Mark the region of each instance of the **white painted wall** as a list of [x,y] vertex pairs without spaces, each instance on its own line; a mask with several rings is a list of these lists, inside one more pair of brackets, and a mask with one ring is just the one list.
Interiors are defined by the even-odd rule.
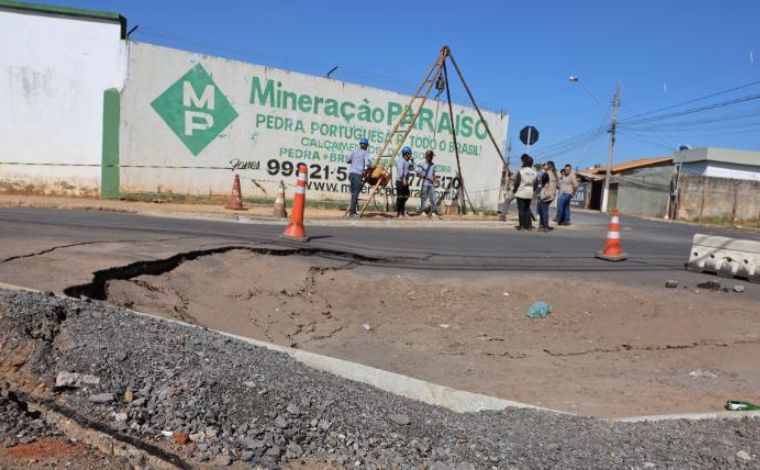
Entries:
[[[98,195],[102,140],[103,91],[108,88],[122,88],[126,71],[126,49],[120,37],[120,23],[80,19],[34,13],[0,10],[0,127],[0,191],[29,191],[48,194]],[[30,163],[51,165],[33,167]],[[62,166],[73,164],[90,166]]]
[[712,161],[705,161],[682,163],[682,170],[683,173],[708,177],[725,178],[743,180],[760,181],[760,165],[754,166]]
[[[375,156],[394,120],[363,120],[358,115],[362,105],[385,111],[395,103],[405,104],[410,97],[401,94],[339,81],[130,41],[129,72],[122,96],[121,133],[121,191],[126,192],[155,192],[201,195],[229,195],[234,175],[230,162],[237,160],[249,162],[245,169],[239,169],[244,197],[274,197],[278,183],[283,179],[289,187],[288,197],[296,181],[292,172],[271,171],[305,161],[310,167],[309,200],[349,201],[349,193],[343,191],[348,182],[337,173],[346,168],[344,159],[363,134],[371,139],[371,155]],[[481,127],[480,136],[458,134],[458,141],[479,153],[462,156],[463,173],[469,195],[476,206],[496,209],[502,164],[494,147]],[[456,170],[454,153],[449,147],[451,137],[450,133],[423,129],[412,131],[414,156],[420,164],[424,150],[434,145],[441,177],[454,178]],[[336,117],[326,111],[326,100],[315,113],[311,106],[279,107],[261,103],[259,98],[252,101],[254,77],[263,88],[270,80],[275,90],[292,92],[309,104],[314,97],[339,102],[344,113]],[[210,117],[221,108],[222,93],[238,115],[206,147],[193,151],[182,140],[201,132]],[[498,142],[504,142],[508,124],[508,115],[486,112],[486,119]],[[201,85],[188,93],[186,75],[199,65],[213,78],[214,86]],[[347,136],[327,136],[319,126],[343,126],[360,129],[358,134]],[[479,121],[473,108],[455,106],[454,111],[458,118]],[[155,108],[165,109],[172,107],[177,128],[173,130]],[[156,104],[162,94],[174,85],[178,92],[169,103]],[[301,122],[303,129],[286,130],[276,127],[287,119],[292,123]],[[436,104],[431,99],[426,106],[432,116],[436,111]],[[445,98],[437,110],[439,118],[446,109]]]

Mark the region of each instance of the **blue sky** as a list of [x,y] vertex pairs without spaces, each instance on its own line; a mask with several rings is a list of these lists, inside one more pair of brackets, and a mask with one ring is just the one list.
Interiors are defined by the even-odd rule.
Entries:
[[[52,0],[44,3],[116,11],[127,17],[130,26],[139,25],[133,39],[322,75],[338,64],[334,78],[410,93],[444,43],[449,45],[477,99],[485,109],[505,110],[511,115],[510,134],[514,134],[513,155],[524,151],[515,134],[528,123],[541,130],[540,142],[531,150],[538,156],[583,167],[606,161],[608,135],[603,132],[557,147],[558,143],[597,128],[607,119],[586,88],[608,108],[618,81],[622,88],[621,126],[615,161],[669,154],[680,144],[727,147],[760,150],[760,100],[665,120],[626,126],[626,118],[760,79],[760,2],[753,0],[573,0],[431,2],[390,0],[379,2],[282,0],[265,2],[221,1]],[[677,110],[760,93],[760,83],[724,95],[689,105]],[[568,75],[576,73],[587,88],[568,82]],[[462,91],[452,84],[458,102],[464,99]]]

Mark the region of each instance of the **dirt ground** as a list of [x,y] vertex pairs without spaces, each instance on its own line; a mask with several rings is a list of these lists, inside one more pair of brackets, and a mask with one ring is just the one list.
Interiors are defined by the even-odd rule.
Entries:
[[[457,388],[586,415],[609,417],[719,410],[728,398],[760,402],[760,372],[754,358],[760,357],[760,307],[737,293],[696,289],[641,288],[605,282],[572,282],[566,277],[527,275],[514,273],[446,275],[355,267],[348,261],[296,256],[281,257],[234,251],[184,263],[170,273],[109,282],[108,301],[136,309],[237,334],[346,359]],[[551,303],[554,312],[544,319],[531,319],[524,315],[529,305],[538,299]]]
[[74,443],[64,438],[47,438],[30,443],[7,448],[0,447],[0,468],[10,470],[60,468],[91,469],[131,469],[130,465],[116,458],[104,454],[95,449],[80,443]]

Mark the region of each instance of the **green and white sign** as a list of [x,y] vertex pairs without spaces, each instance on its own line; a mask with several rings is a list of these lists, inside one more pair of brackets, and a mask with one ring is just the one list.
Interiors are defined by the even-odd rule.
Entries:
[[190,70],[150,104],[195,157],[214,140],[238,115],[234,108],[204,68],[199,64]]
[[[130,42],[128,79],[122,94],[121,140],[121,192],[166,192],[204,196],[229,194],[234,173],[241,175],[243,197],[274,197],[281,180],[292,189],[295,179],[295,169],[299,163],[306,163],[309,169],[307,195],[308,200],[348,201],[349,187],[346,157],[358,147],[358,139],[365,137],[370,140],[370,154],[376,155],[410,97],[401,94],[339,81],[140,43]],[[486,128],[474,109],[455,105],[453,119],[467,192],[475,206],[496,209],[502,162],[487,135]],[[405,144],[412,147],[415,160],[420,164],[425,150],[434,149],[440,180],[439,194],[448,189],[455,194],[458,183],[451,120],[445,101],[439,102],[430,97]],[[484,118],[497,140],[505,139],[509,116],[485,111]]]

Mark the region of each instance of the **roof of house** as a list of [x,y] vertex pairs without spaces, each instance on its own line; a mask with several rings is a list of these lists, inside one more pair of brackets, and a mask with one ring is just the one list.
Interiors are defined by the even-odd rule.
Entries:
[[679,151],[674,154],[675,161],[679,163],[687,163],[703,161],[708,161],[737,164],[743,165],[760,166],[760,152],[732,149],[712,147],[702,147]]
[[98,10],[64,7],[60,6],[15,1],[11,0],[0,0],[0,10],[13,10],[22,12],[39,13],[49,15],[53,15],[64,16],[89,20],[111,21],[120,23],[121,27],[121,34],[122,38],[126,38],[126,18],[118,13]]
[[[673,164],[673,157],[653,157],[651,158],[637,159],[619,163],[612,166],[611,173],[619,173],[624,171],[650,167],[653,166]],[[583,170],[583,173],[591,175],[605,175],[608,167],[604,166],[602,167],[594,168]]]

